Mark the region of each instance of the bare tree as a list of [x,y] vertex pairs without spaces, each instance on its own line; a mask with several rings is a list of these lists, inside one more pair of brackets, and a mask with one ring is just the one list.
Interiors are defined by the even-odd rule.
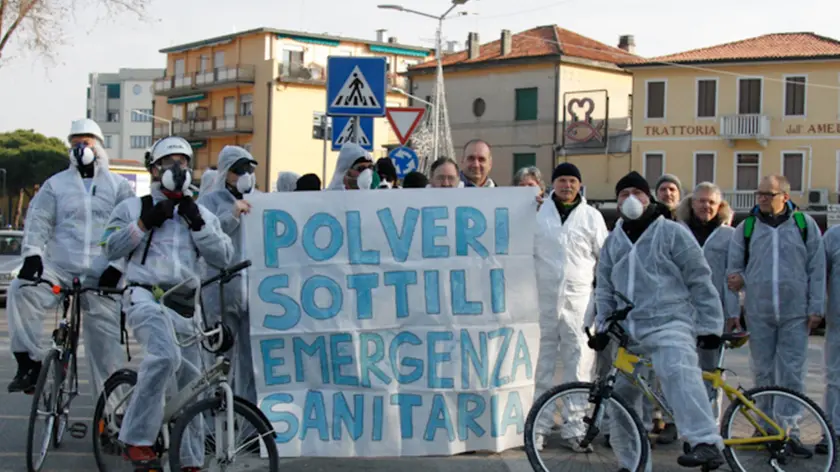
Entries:
[[151,0],[0,0],[0,58],[3,58],[12,39],[23,51],[32,52],[49,59],[54,59],[56,55],[56,48],[64,43],[64,31],[75,13],[86,7],[94,7],[102,9],[102,13],[110,19],[119,14],[132,13],[142,20],[146,19],[146,8]]

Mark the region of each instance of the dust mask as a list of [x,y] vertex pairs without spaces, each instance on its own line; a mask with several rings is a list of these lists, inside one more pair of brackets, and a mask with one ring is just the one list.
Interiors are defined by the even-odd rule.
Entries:
[[70,157],[71,161],[80,167],[89,165],[93,163],[96,156],[94,150],[83,143],[79,143],[70,149]]
[[370,168],[363,170],[359,175],[357,181],[359,189],[364,190],[377,189],[381,181],[377,173],[376,173]]
[[629,197],[625,199],[621,206],[620,210],[622,215],[629,220],[635,220],[641,217],[644,211],[644,207],[642,203],[638,198],[631,194]]
[[161,180],[161,184],[165,194],[168,192],[172,194],[176,197],[184,194],[188,191],[191,180],[191,175],[189,170],[176,165],[166,169],[163,174]]
[[239,176],[237,181],[236,186],[237,191],[241,194],[245,194],[251,192],[254,186],[254,182],[255,178],[254,174],[247,173]]

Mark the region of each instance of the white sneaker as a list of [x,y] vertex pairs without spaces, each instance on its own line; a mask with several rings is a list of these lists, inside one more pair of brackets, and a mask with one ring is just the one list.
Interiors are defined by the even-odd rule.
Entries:
[[539,452],[543,450],[545,441],[545,435],[539,433],[535,435],[535,439],[534,444],[535,450]]

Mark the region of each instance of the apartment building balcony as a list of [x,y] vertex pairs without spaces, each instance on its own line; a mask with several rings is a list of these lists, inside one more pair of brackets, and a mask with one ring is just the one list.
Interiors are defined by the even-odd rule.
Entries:
[[[307,65],[296,63],[278,63],[278,81],[283,82],[294,82],[324,85],[326,81],[326,67],[316,64],[311,64]],[[402,75],[396,73],[388,72],[386,77],[389,88],[397,87],[405,90],[408,86],[408,78]]]
[[756,204],[755,191],[743,190],[736,191],[723,191],[723,199],[728,202],[731,208],[736,211],[746,211],[752,209]]
[[171,76],[155,79],[154,84],[155,94],[166,97],[185,94],[198,91],[206,91],[244,84],[255,84],[255,68],[252,64],[235,66],[221,67],[206,71],[177,76]]
[[[252,134],[254,130],[253,115],[232,115],[230,116],[222,116],[199,118],[193,120],[183,121],[174,121],[172,124],[172,135],[188,138],[203,138],[229,136],[248,134]],[[166,136],[169,132],[168,126],[159,125],[154,128],[155,137],[162,136]]]
[[771,125],[769,116],[761,114],[739,114],[733,115],[722,116],[720,122],[720,134],[721,138],[728,140],[730,146],[734,146],[736,140],[756,140],[762,147],[766,147],[768,141],[771,135]]

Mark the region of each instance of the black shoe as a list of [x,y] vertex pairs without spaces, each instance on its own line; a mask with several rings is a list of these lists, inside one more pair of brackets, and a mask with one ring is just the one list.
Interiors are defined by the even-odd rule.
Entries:
[[787,449],[790,454],[795,457],[800,458],[809,459],[813,457],[813,452],[802,444],[798,438],[789,438],[787,445]]
[[715,445],[705,444],[699,444],[693,448],[691,452],[680,456],[677,461],[680,466],[687,467],[704,467],[710,470],[716,469],[722,466],[725,462],[721,451]]
[[31,381],[30,377],[30,372],[35,364],[31,359],[27,353],[15,352],[14,356],[17,362],[17,371],[15,376],[7,388],[8,392],[12,393],[24,391],[28,389],[34,388],[34,385],[37,381],[37,375],[34,382]]
[[42,364],[39,360],[39,362],[33,362],[30,370],[28,374],[26,379],[27,383],[23,388],[23,392],[30,395],[34,394],[35,389],[39,378],[42,366]]
[[665,445],[670,444],[674,442],[678,439],[678,434],[677,429],[675,424],[669,423],[665,425],[665,426],[659,434],[656,441],[659,444]]
[[823,436],[820,442],[815,447],[815,453],[819,455],[827,455],[828,453],[828,442],[827,437]]

